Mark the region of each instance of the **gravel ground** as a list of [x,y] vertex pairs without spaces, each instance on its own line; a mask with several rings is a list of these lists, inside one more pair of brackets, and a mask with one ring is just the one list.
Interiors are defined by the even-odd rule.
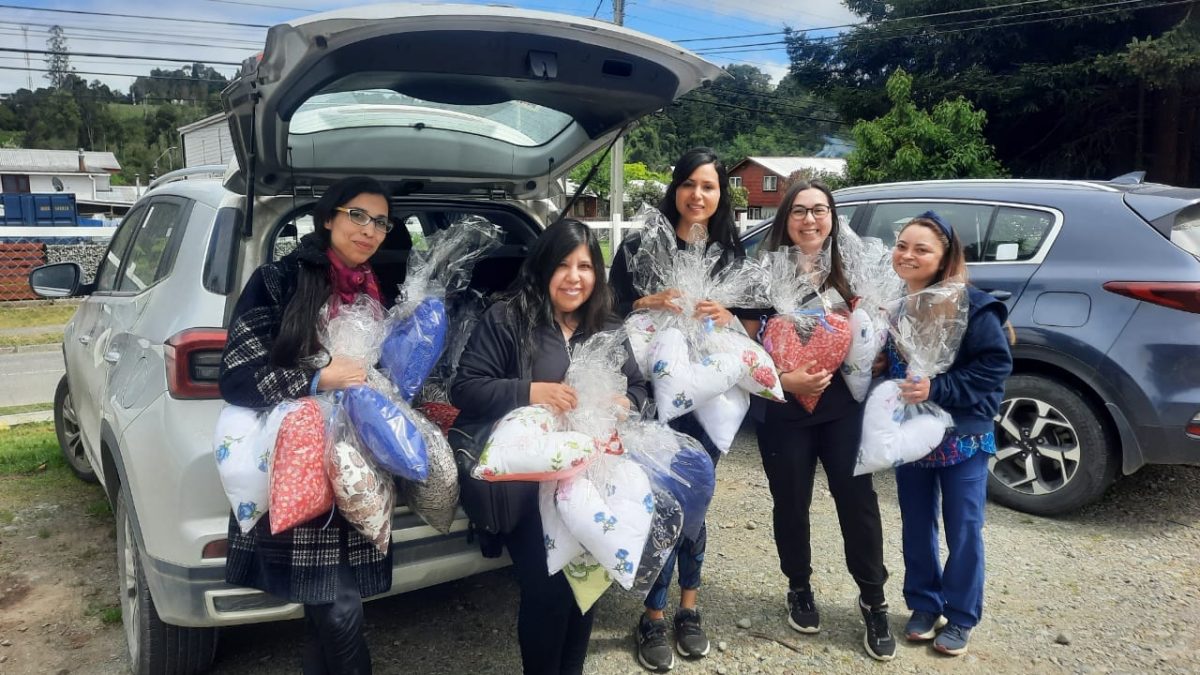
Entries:
[[[823,632],[809,637],[790,630],[785,621],[785,581],[778,569],[770,522],[771,502],[753,436],[744,433],[718,470],[718,490],[710,516],[710,540],[701,605],[714,648],[708,659],[676,663],[677,673],[861,673],[865,672],[1044,673],[1200,673],[1200,467],[1151,467],[1118,483],[1101,503],[1068,518],[1041,519],[989,504],[986,533],[988,585],[984,619],[971,642],[971,653],[959,659],[940,657],[926,647],[901,644],[895,662],[877,664],[862,653],[862,623],[854,604],[857,591],[846,571],[833,504],[820,473],[813,506],[815,587],[823,619]],[[520,667],[515,635],[516,588],[508,569],[367,605],[368,635],[378,673],[519,673]],[[28,601],[0,609],[0,657],[32,640],[34,632],[58,631],[45,636],[60,666],[26,669],[31,660],[9,660],[0,673],[120,673],[126,658],[119,626],[103,626],[94,618],[50,624],[51,596],[46,596],[47,619],[32,615]],[[215,673],[268,675],[297,672],[303,626],[298,622],[238,627],[223,631]],[[599,605],[586,672],[592,674],[642,673],[634,658],[632,632],[641,605],[638,600],[610,589]],[[877,481],[883,515],[893,630],[899,630],[908,616],[900,592],[903,572],[894,481],[887,475]],[[111,547],[111,530],[92,535],[90,566],[75,580],[60,578],[55,588],[115,586],[112,555],[94,555],[100,547]],[[5,567],[22,570],[24,561],[62,577],[79,564],[70,547],[44,547],[33,562],[9,548]],[[85,646],[59,651],[64,629]]]
[[[941,657],[924,646],[901,644],[895,662],[877,664],[862,653],[862,621],[854,605],[857,590],[846,571],[833,504],[820,473],[813,506],[815,587],[823,617],[823,632],[812,637],[796,633],[785,624],[785,581],[779,570],[770,525],[771,500],[752,434],[744,433],[719,469],[718,491],[710,515],[710,540],[701,605],[714,649],[707,659],[677,663],[676,673],[935,672],[978,673],[1200,673],[1200,467],[1151,467],[1117,484],[1101,503],[1067,519],[1041,519],[989,504],[986,529],[988,585],[984,619],[972,641],[970,655],[957,659]],[[368,605],[367,618],[378,673],[519,673],[515,631],[516,588],[507,570]],[[300,623],[236,629],[223,633],[218,671],[232,673],[292,673],[299,644]],[[586,672],[595,674],[640,673],[633,655],[632,630],[640,608],[639,600],[610,590],[599,604]],[[900,520],[892,477],[884,475],[877,484],[883,514],[893,629],[899,631],[907,617],[901,592],[903,570],[899,537]]]

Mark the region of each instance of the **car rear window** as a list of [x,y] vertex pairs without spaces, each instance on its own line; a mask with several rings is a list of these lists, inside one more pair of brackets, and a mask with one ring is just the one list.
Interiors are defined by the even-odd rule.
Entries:
[[1195,204],[1180,211],[1176,216],[1172,227],[1170,239],[1172,243],[1200,259],[1200,204]]

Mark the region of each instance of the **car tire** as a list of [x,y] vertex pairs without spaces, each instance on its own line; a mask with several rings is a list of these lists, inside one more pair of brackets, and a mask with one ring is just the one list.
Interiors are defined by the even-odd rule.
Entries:
[[1038,375],[1014,375],[1008,379],[1004,399],[996,419],[996,455],[989,459],[988,493],[995,502],[1023,512],[1045,516],[1058,515],[1076,510],[1099,499],[1115,479],[1119,468],[1119,459],[1113,435],[1098,409],[1080,392],[1061,381]]
[[65,374],[60,380],[56,389],[53,406],[53,414],[55,431],[62,455],[73,474],[81,480],[90,483],[97,483],[98,479],[84,449],[78,418],[69,389],[68,380]]
[[119,488],[115,505],[118,573],[122,622],[130,657],[130,670],[135,675],[191,675],[207,671],[212,664],[216,654],[217,634],[216,628],[191,628],[175,626],[162,622],[156,611],[143,570],[133,522],[128,513],[125,491]]

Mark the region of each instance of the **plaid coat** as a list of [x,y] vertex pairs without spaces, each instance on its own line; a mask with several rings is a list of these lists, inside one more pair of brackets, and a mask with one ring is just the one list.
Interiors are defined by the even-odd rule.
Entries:
[[[259,520],[252,532],[243,535],[231,513],[229,528],[229,549],[226,565],[226,581],[231,584],[256,588],[293,602],[311,604],[334,602],[338,562],[346,559],[354,571],[361,597],[379,594],[391,588],[392,554],[384,555],[336,513],[331,517],[327,514],[278,535],[271,535],[267,517]],[[295,292],[301,266],[329,267],[328,259],[313,235],[304,237],[296,251],[276,262],[263,265],[253,273],[235,307],[222,360],[219,382],[222,396],[229,404],[260,409],[307,395],[315,370],[304,366],[280,367],[270,364],[270,352],[280,328],[283,311]]]

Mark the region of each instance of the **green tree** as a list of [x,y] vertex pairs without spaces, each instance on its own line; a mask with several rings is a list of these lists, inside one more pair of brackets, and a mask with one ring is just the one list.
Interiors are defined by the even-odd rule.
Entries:
[[918,108],[912,99],[913,79],[902,69],[898,69],[888,78],[887,91],[892,109],[878,120],[857,122],[853,130],[856,147],[848,158],[848,178],[851,183],[869,183],[908,180],[994,177],[1003,175],[1003,169],[983,134],[987,114],[976,110],[963,98],[936,103],[931,112]]
[[68,78],[73,76],[69,61],[69,56],[66,38],[62,26],[54,25],[48,31],[50,36],[47,40],[47,51],[50,52],[47,57],[47,72],[44,77],[49,80],[54,88],[61,88],[67,84]]
[[742,186],[734,186],[730,188],[730,195],[732,206],[738,210],[744,210],[748,208],[748,190]]

